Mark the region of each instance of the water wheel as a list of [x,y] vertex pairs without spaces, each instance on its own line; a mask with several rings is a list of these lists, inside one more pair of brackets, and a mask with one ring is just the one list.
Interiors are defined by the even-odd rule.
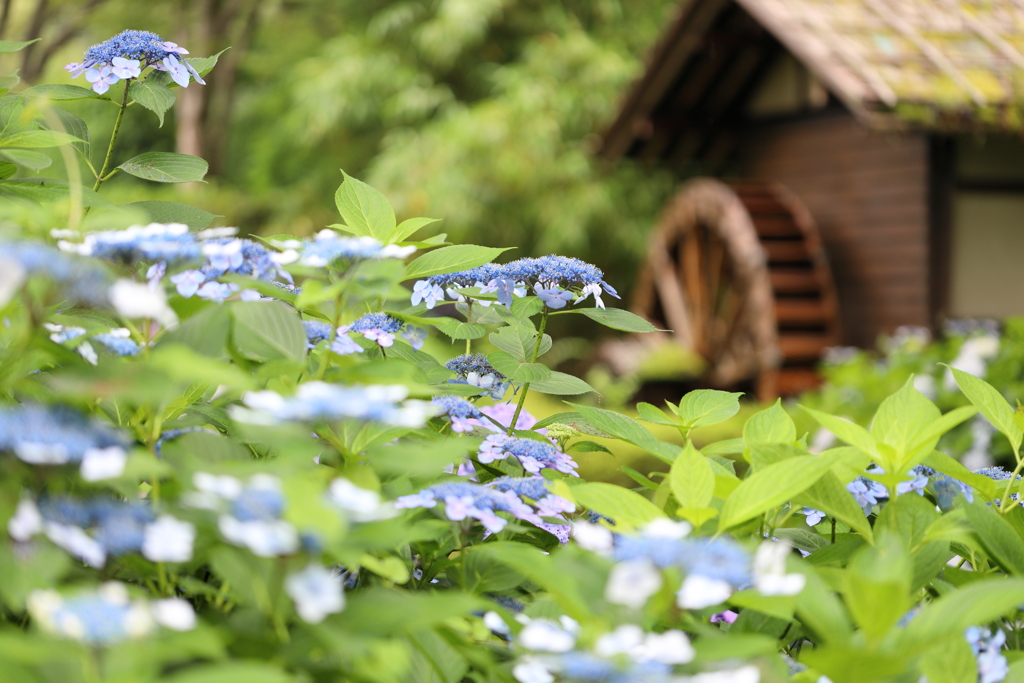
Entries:
[[707,384],[724,388],[753,380],[759,398],[795,393],[816,385],[818,381],[814,368],[824,349],[839,342],[838,308],[831,275],[815,225],[807,210],[794,196],[777,184],[749,181],[728,184],[712,179],[696,179],[685,184],[671,201],[650,239],[648,255],[637,284],[633,309],[659,327],[669,329],[679,343],[701,355],[707,363]]

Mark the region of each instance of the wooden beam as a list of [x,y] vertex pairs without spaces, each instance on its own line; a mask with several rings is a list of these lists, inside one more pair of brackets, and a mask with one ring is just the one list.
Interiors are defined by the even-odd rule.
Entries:
[[929,322],[934,332],[940,331],[948,313],[951,297],[950,287],[953,221],[952,203],[956,187],[955,158],[956,147],[954,139],[940,135],[930,135],[928,143],[928,248]]

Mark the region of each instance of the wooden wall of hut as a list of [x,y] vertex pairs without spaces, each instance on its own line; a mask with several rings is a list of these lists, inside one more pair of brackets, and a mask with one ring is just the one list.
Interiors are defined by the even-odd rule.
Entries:
[[867,130],[848,113],[833,113],[815,118],[765,123],[747,129],[738,159],[741,176],[783,183],[806,204],[819,228],[828,254],[841,303],[843,343],[871,347],[880,333],[893,331],[899,325],[929,325],[928,139],[920,133],[886,134]]

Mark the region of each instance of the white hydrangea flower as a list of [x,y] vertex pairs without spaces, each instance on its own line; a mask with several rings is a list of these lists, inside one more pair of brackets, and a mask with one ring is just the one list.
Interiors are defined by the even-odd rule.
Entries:
[[197,623],[196,613],[189,602],[180,598],[169,598],[153,601],[150,606],[153,619],[161,626],[177,631],[186,631],[194,629]]
[[624,605],[634,609],[642,608],[646,604],[647,600],[661,588],[663,581],[660,571],[647,559],[637,559],[618,563],[613,567],[605,589],[605,597],[608,602],[615,604]]
[[612,657],[622,654],[630,654],[643,644],[644,636],[644,630],[638,626],[633,624],[624,624],[609,633],[603,635],[597,639],[594,648],[595,653],[602,657]]
[[55,544],[94,568],[101,569],[105,565],[106,553],[102,545],[90,536],[82,529],[76,526],[68,525],[52,522],[44,522],[44,531],[47,537]]
[[267,521],[263,520],[241,521],[230,515],[221,515],[218,521],[220,531],[227,540],[237,545],[247,548],[256,555],[263,557],[272,557],[292,554],[299,549],[299,540],[297,532],[291,524],[281,520]]
[[554,677],[544,663],[539,659],[532,657],[524,657],[517,662],[512,671],[513,675],[519,683],[553,683]]
[[662,633],[648,633],[640,646],[633,651],[633,657],[639,661],[653,661],[664,664],[670,665],[690,663],[697,655],[687,635],[682,631],[673,629]]
[[178,520],[170,515],[164,514],[157,518],[155,522],[147,525],[144,530],[144,536],[141,552],[146,559],[155,562],[187,562],[191,560],[196,532],[195,526],[189,522]]
[[568,630],[551,621],[544,619],[534,619],[529,621],[519,634],[518,641],[526,649],[537,651],[560,653],[574,649],[576,637]]
[[380,496],[377,492],[359,487],[347,479],[343,478],[336,478],[330,484],[328,494],[329,502],[347,513],[350,518],[356,521],[365,522],[391,518],[398,514],[393,505],[383,503]]
[[649,522],[641,531],[641,535],[646,537],[665,538],[675,540],[679,540],[687,536],[693,528],[690,523],[683,521],[677,522],[664,517],[660,517]]
[[698,574],[690,574],[684,581],[682,586],[677,594],[677,603],[680,608],[687,609],[701,609],[723,603],[733,593],[733,589],[728,582],[722,580],[709,578]]
[[344,609],[345,603],[342,581],[338,574],[320,565],[310,564],[305,569],[290,574],[285,581],[285,590],[294,602],[299,616],[308,623],[319,623],[329,615],[340,612]]
[[584,522],[574,522],[572,534],[577,543],[583,548],[603,555],[608,553],[612,550],[613,544],[613,536],[611,531],[601,525]]
[[9,534],[15,541],[26,542],[43,530],[43,519],[34,501],[27,498],[21,500],[16,508],[15,515],[10,518],[7,528]]
[[119,314],[129,319],[146,318],[154,320],[166,327],[177,323],[177,316],[167,303],[165,293],[161,290],[151,290],[147,285],[124,279],[120,279],[109,289],[109,296],[111,303]]
[[768,596],[797,595],[804,588],[806,581],[806,576],[797,573],[791,574],[785,574],[785,561],[793,547],[787,542],[764,541],[758,548],[753,561],[754,587],[762,594]]
[[92,448],[85,451],[80,467],[80,474],[85,481],[92,482],[117,478],[123,474],[127,460],[127,454],[124,449],[119,446],[112,446],[105,448]]
[[733,670],[706,672],[684,678],[685,683],[760,683],[760,671],[756,666],[748,665]]

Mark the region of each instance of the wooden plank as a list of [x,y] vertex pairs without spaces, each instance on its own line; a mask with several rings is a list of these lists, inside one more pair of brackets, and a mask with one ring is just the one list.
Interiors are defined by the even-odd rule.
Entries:
[[764,240],[761,245],[770,263],[803,262],[809,262],[810,258],[807,248],[803,240]]
[[826,334],[779,332],[779,346],[782,357],[787,360],[800,359],[811,359],[820,358],[824,350],[830,346],[834,345],[834,341]]
[[820,290],[820,283],[815,272],[810,269],[795,269],[769,268],[769,274],[774,292],[790,294],[814,292]]
[[828,320],[828,316],[822,302],[817,299],[804,300],[794,299],[785,299],[775,298],[775,312],[776,318],[780,325],[791,324],[825,324]]
[[755,229],[759,237],[800,237],[802,234],[797,226],[790,217],[780,218],[765,216],[755,215],[752,216]]

